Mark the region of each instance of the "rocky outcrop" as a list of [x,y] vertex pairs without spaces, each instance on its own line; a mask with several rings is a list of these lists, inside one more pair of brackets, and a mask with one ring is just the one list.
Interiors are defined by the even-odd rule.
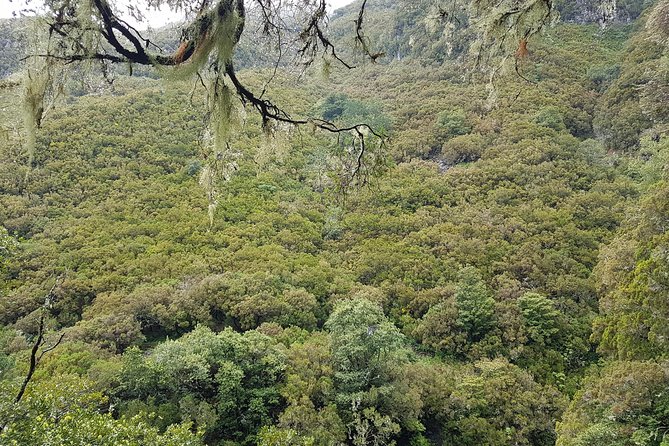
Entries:
[[556,5],[563,21],[574,23],[598,23],[601,25],[605,25],[613,23],[628,23],[638,18],[647,7],[654,3],[654,0],[557,0]]

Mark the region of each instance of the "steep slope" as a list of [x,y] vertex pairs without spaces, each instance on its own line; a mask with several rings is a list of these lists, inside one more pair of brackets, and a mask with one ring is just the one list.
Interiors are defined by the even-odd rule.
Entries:
[[4,78],[17,71],[19,67],[20,59],[24,56],[27,41],[26,36],[26,21],[19,19],[0,19],[0,49],[2,56],[0,59],[0,79]]
[[[424,9],[370,2],[368,35],[401,60],[333,71],[330,78],[279,76],[266,95],[292,111],[318,114],[341,123],[364,120],[389,130],[391,136],[369,187],[343,192],[339,185],[349,146],[310,129],[263,134],[255,116],[249,113],[219,161],[227,163],[230,179],[219,184],[213,223],[209,221],[207,196],[200,185],[205,169],[199,144],[202,128],[199,92],[191,97],[191,84],[121,76],[101,94],[69,97],[43,125],[32,170],[14,133],[0,142],[0,221],[20,243],[16,249],[1,251],[5,286],[0,288],[0,415],[11,414],[12,429],[1,430],[0,441],[50,437],[67,422],[43,422],[41,412],[67,413],[80,404],[75,420],[107,424],[104,432],[146,428],[145,435],[183,435],[174,444],[187,442],[189,425],[209,444],[311,445],[366,444],[371,436],[384,443],[482,445],[627,444],[626,432],[639,431],[634,441],[655,445],[664,399],[648,406],[635,395],[656,395],[666,383],[665,368],[640,352],[624,356],[640,362],[613,364],[582,379],[601,359],[592,340],[602,339],[601,355],[629,334],[617,322],[647,316],[652,332],[662,336],[661,310],[644,292],[657,291],[663,269],[663,184],[660,180],[666,141],[644,140],[641,155],[654,161],[647,165],[632,150],[619,154],[597,139],[601,112],[637,59],[631,55],[616,69],[624,54],[635,54],[634,25],[560,24],[535,41],[517,73],[503,73],[492,86],[469,81],[443,33],[432,47]],[[65,341],[38,366],[30,404],[17,413],[11,400],[20,383],[42,312],[47,312],[47,335],[54,343],[62,331]],[[0,115],[9,129],[14,123],[19,91],[11,86],[0,91],[9,108]],[[259,88],[269,74],[263,69],[244,71],[244,81]],[[642,193],[643,226],[624,215]],[[347,22],[355,4],[338,13],[333,30]],[[637,343],[643,351],[664,348],[648,336],[649,345]],[[56,278],[60,278],[47,308],[44,298]],[[639,250],[617,252],[631,238]],[[607,251],[626,261],[606,265]],[[632,287],[651,276],[653,289]],[[420,54],[432,54],[437,62],[428,64]],[[633,394],[624,390],[633,384],[644,390]],[[602,290],[603,276],[617,277]],[[571,395],[575,399],[557,430]]]

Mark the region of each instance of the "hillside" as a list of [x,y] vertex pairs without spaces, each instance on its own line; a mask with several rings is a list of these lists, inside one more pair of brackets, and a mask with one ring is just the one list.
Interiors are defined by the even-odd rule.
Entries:
[[[471,31],[463,19],[450,35],[442,25],[430,31],[429,9],[378,0],[369,10],[366,34],[388,58],[349,70],[334,67],[327,78],[313,70],[298,79],[286,69],[275,75],[263,62],[249,63],[239,77],[256,89],[274,75],[266,96],[297,115],[312,114],[346,125],[364,120],[389,134],[387,145],[367,147],[368,186],[344,187],[350,156],[340,138],[306,128],[263,131],[258,115],[243,112],[226,152],[217,156],[227,175],[217,183],[215,201],[208,197],[202,95],[188,80],[160,80],[155,73],[128,77],[119,71],[114,82],[90,94],[74,86],[42,124],[32,165],[21,141],[21,86],[7,82],[0,90],[0,121],[6,136],[0,140],[0,416],[0,444],[323,445],[459,445],[664,446],[667,422],[666,243],[667,193],[666,47],[650,39],[640,2],[619,2],[616,19],[602,29],[592,16],[592,2],[559,2],[564,21],[541,34],[518,69],[502,73],[492,85],[469,75],[466,49]],[[13,402],[27,372],[31,346],[43,332],[54,349],[42,356],[22,402]],[[339,46],[345,44],[355,4],[336,12],[330,25]],[[11,42],[3,70],[12,70],[18,46]],[[242,57],[255,62],[252,49],[241,45]],[[356,60],[354,50],[341,53]]]
[[18,71],[19,63],[20,58],[25,54],[25,24],[20,19],[0,19],[0,48],[3,56],[0,60],[0,79],[7,77],[12,73]]

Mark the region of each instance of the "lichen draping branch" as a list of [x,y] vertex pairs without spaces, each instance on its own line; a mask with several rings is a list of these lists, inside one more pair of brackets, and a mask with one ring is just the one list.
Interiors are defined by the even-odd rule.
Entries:
[[[298,125],[308,123],[310,119],[293,119],[270,101],[258,98],[239,83],[232,64],[233,52],[242,35],[246,19],[246,5],[244,0],[222,0],[215,2],[204,0],[191,7],[189,2],[170,2],[171,7],[197,12],[190,24],[183,29],[179,47],[172,55],[150,50],[158,47],[115,13],[111,3],[106,0],[62,0],[53,5],[53,13],[49,22],[49,34],[60,38],[60,45],[54,50],[41,55],[54,60],[68,64],[84,61],[97,61],[101,63],[120,63],[172,67],[167,77],[190,77],[203,70],[213,73],[212,82],[223,82],[222,75],[230,80],[243,103],[250,105],[259,112],[264,124],[271,120]],[[256,0],[252,3],[261,13],[264,32],[278,37],[287,32],[294,32],[294,26],[285,22],[281,9],[288,9],[290,4],[298,11],[300,6],[310,5],[304,16],[303,29],[298,34],[302,44],[299,51],[306,65],[311,64],[320,52],[327,54],[348,68],[354,68],[337,54],[334,44],[329,40],[324,31],[327,18],[326,1],[322,0],[303,2],[275,2],[271,0]],[[362,39],[361,19],[355,33]],[[360,8],[360,19],[364,12],[366,1]],[[90,34],[97,34],[97,39],[90,38]],[[161,2],[151,2],[155,7]],[[369,54],[374,59],[380,56]]]
[[385,52],[373,52],[370,48],[369,43],[369,39],[364,35],[363,30],[364,15],[366,10],[367,0],[363,0],[363,1],[358,12],[358,17],[355,21],[355,31],[356,35],[355,39],[356,43],[362,51],[364,55],[368,57],[372,62],[376,62],[378,58],[385,56]]
[[[324,131],[337,134],[339,143],[347,146],[347,152],[354,159],[348,167],[347,185],[365,168],[368,136],[383,142],[385,137],[365,123],[339,129],[334,123],[312,118],[296,118],[265,97],[266,86],[258,96],[240,81],[234,68],[233,55],[245,28],[248,8],[259,18],[262,32],[280,44],[289,36],[298,44],[297,51],[303,65],[308,66],[321,56],[326,64],[333,59],[350,70],[355,67],[342,58],[327,34],[327,0],[146,0],[151,8],[166,5],[173,11],[184,11],[190,19],[183,29],[178,47],[172,54],[167,54],[121,17],[116,10],[114,0],[51,0],[47,2],[49,38],[55,42],[44,52],[36,52],[51,64],[69,65],[84,62],[98,62],[105,74],[111,64],[146,65],[161,68],[166,77],[192,78],[202,83],[206,92],[208,135],[204,140],[211,160],[229,152],[229,127],[236,109],[230,97],[236,95],[243,106],[253,109],[260,115],[264,129],[271,129],[275,123],[293,126],[310,125]],[[444,0],[456,5],[463,1],[469,6],[471,21],[480,32],[479,63],[484,55],[501,55],[505,58],[515,53],[517,62],[526,57],[528,40],[554,18],[552,0]],[[28,78],[26,96],[31,105],[31,128],[36,128],[43,117],[45,88],[38,74]],[[362,31],[368,0],[360,3],[354,30],[356,44],[368,60],[375,61],[384,53],[371,51],[371,43]],[[215,184],[217,165],[228,164],[210,162],[210,178],[204,183]],[[440,7],[438,11],[441,18],[448,16],[448,10]],[[215,192],[209,192],[210,204],[215,206]]]
[[[330,57],[349,69],[354,67],[342,58],[325,31],[327,24],[327,0],[232,0],[148,0],[149,6],[156,7],[166,4],[173,10],[183,11],[191,15],[191,21],[183,30],[179,47],[173,54],[167,54],[154,50],[158,47],[119,16],[110,0],[55,0],[46,4],[50,11],[49,33],[59,39],[59,43],[47,56],[66,63],[85,61],[96,61],[102,64],[122,63],[174,67],[173,76],[193,76],[202,69],[214,74],[214,78],[225,75],[232,82],[242,101],[251,105],[261,114],[263,121],[274,120],[300,125],[309,120],[294,120],[269,101],[250,96],[248,90],[239,86],[231,63],[234,50],[239,41],[246,22],[246,8],[254,7],[259,13],[262,31],[281,40],[284,34],[291,33],[298,36],[301,43],[298,51],[307,66],[320,54]],[[554,10],[552,0],[469,0],[471,16],[481,35],[479,58],[484,54],[499,53],[512,54],[517,48],[508,51],[509,42],[524,42],[550,22]],[[376,61],[384,53],[371,51],[369,42],[363,31],[364,17],[368,1],[364,0],[360,5],[355,27],[355,38],[358,45],[369,59]]]

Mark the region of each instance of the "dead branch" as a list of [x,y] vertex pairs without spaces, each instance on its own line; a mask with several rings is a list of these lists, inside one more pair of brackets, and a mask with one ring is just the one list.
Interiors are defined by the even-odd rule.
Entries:
[[58,279],[54,284],[45,298],[40,311],[41,312],[38,327],[38,332],[32,347],[29,362],[29,368],[18,393],[14,401],[17,405],[21,400],[29,384],[36,369],[44,355],[45,354],[55,349],[62,341],[65,335],[63,332],[57,341],[49,347],[45,348],[38,356],[38,353],[44,342],[45,326],[45,320],[47,312],[55,296],[54,292],[59,283]]

